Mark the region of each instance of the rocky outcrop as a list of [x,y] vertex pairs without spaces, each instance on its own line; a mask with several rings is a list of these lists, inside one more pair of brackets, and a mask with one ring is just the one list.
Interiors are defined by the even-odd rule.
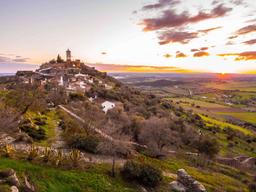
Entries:
[[[27,177],[25,175],[24,178],[24,182],[23,186],[17,176],[16,172],[12,169],[6,169],[4,170],[0,170],[0,184],[8,184],[10,187],[10,191],[13,192],[19,192],[19,189],[25,192],[33,192],[35,191],[35,187],[30,183],[29,182]],[[1,185],[0,188],[1,190]]]
[[177,180],[170,183],[170,187],[172,191],[183,192],[206,192],[206,190],[204,186],[199,182],[192,177],[183,169],[179,169],[177,173]]

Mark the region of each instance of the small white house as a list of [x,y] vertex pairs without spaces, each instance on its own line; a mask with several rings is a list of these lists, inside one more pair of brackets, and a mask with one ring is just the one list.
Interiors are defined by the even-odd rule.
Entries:
[[110,110],[114,108],[115,108],[115,103],[108,101],[106,101],[101,104],[103,109],[102,109],[105,113],[109,112],[107,111]]

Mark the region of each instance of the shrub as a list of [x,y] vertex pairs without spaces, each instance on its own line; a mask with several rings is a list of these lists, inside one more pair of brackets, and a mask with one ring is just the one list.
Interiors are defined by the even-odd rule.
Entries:
[[83,94],[79,93],[70,93],[70,95],[69,96],[71,100],[84,100],[85,98],[85,96]]
[[71,147],[86,151],[92,153],[96,153],[97,151],[97,147],[99,143],[99,139],[97,137],[91,136],[75,136],[72,140],[70,146],[71,144]]
[[19,128],[26,133],[31,137],[36,140],[42,140],[46,139],[46,133],[44,129],[40,127],[41,128],[37,129],[28,125],[24,125]]
[[36,125],[41,126],[46,125],[46,118],[44,118],[36,117],[35,119],[34,117],[35,123]]
[[125,178],[132,181],[135,181],[145,186],[152,187],[154,187],[158,185],[162,178],[162,174],[160,170],[155,168],[151,166],[146,164],[142,164],[132,161],[127,161],[121,171],[121,173],[123,176]]
[[248,187],[250,192],[256,192],[256,183],[251,183],[251,185],[250,183]]
[[206,137],[202,138],[198,141],[196,143],[196,147],[200,153],[204,154],[210,157],[214,157],[219,152],[220,148],[218,142],[216,140],[209,137]]

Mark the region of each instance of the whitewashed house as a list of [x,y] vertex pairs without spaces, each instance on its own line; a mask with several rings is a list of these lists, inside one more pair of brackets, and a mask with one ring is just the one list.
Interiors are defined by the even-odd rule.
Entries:
[[109,112],[107,111],[110,110],[114,108],[115,108],[115,103],[108,101],[106,101],[101,104],[101,105],[103,109],[102,109],[105,113]]

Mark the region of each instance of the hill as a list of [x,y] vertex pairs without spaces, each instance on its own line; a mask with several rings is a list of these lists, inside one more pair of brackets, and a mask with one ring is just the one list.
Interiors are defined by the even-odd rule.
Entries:
[[[236,125],[225,124],[193,111],[169,98],[158,97],[152,92],[147,93],[122,83],[110,76],[84,64],[78,60],[73,61],[69,60],[65,61],[59,58],[43,64],[35,71],[19,71],[14,78],[0,81],[0,120],[1,164],[0,169],[12,168],[16,171],[21,184],[16,186],[22,191],[26,184],[23,174],[27,175],[31,184],[38,191],[140,191],[142,187],[149,191],[171,191],[177,182],[187,190],[206,191],[240,191],[249,191],[253,181],[255,154],[255,132]],[[186,169],[190,176],[185,176],[196,179],[198,184],[191,186],[182,180],[175,181],[177,170],[179,179],[182,169]],[[160,84],[166,86],[172,86],[175,81],[159,80],[149,86],[156,86]],[[7,180],[3,187],[8,188],[10,184]],[[230,140],[233,144],[232,150],[229,150]],[[183,85],[184,81],[177,82]]]

